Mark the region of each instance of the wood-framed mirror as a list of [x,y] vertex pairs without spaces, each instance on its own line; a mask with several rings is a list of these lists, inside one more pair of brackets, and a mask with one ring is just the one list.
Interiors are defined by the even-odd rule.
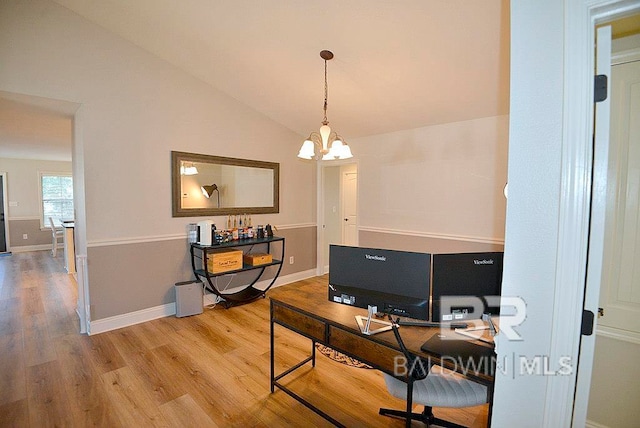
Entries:
[[279,163],[268,162],[173,151],[171,157],[172,191],[172,217],[213,216],[236,214],[262,214],[279,212]]

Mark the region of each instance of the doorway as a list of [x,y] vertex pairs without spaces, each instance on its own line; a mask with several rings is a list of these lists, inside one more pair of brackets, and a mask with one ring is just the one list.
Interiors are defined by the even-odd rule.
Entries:
[[602,204],[605,208],[604,223],[604,241],[601,246],[602,256],[599,303],[602,312],[597,324],[586,423],[590,426],[608,426],[627,427],[636,426],[640,413],[636,404],[640,399],[640,391],[635,382],[640,373],[635,360],[640,351],[640,276],[635,266],[640,254],[640,220],[638,164],[640,160],[640,123],[634,119],[640,116],[640,27],[637,35],[614,39],[612,43],[610,82],[610,124],[608,152],[608,165],[602,167],[607,181],[607,192]]
[[[40,162],[63,161],[70,161],[73,176],[75,217],[76,260],[81,257],[86,260],[86,246],[84,196],[84,175],[82,153],[82,105],[75,102],[10,92],[0,91],[0,124],[3,130],[3,138],[0,142],[0,149],[7,169],[3,168],[7,175],[2,175],[2,193],[5,227],[5,232],[12,227],[10,214],[17,217],[29,217],[28,221],[41,218],[42,213],[37,211],[41,201],[29,199],[29,203],[19,205],[15,201],[21,198],[33,198],[37,190],[24,189],[24,184],[14,178],[12,170],[25,171],[23,165],[15,163],[20,160],[27,162],[37,172]],[[88,332],[88,296],[85,270],[78,272],[76,284],[78,288],[77,312],[79,316],[81,333]],[[6,232],[5,236],[8,246],[10,233]],[[17,252],[17,247],[13,245],[13,252]],[[13,213],[14,206],[19,213]],[[7,211],[10,205],[12,212]]]
[[6,219],[7,208],[6,199],[6,173],[2,172],[0,175],[0,253],[4,253],[8,252],[8,229]]
[[[584,98],[595,118],[584,130],[589,132],[588,136],[593,138],[592,157],[586,165],[592,172],[592,181],[589,187],[590,209],[588,220],[588,241],[586,266],[586,278],[582,305],[584,309],[583,315],[598,314],[600,287],[606,288],[605,279],[611,253],[611,237],[607,229],[607,223],[616,210],[610,206],[609,198],[621,190],[616,190],[611,176],[618,174],[615,156],[619,154],[611,150],[610,131],[615,124],[615,119],[610,113],[616,114],[610,107],[615,102],[611,81],[612,28],[620,20],[626,20],[632,12],[637,15],[640,4],[631,4],[621,1],[599,5],[589,10],[590,20],[590,46],[595,39],[596,49],[587,56],[596,66],[596,74],[608,76],[608,96],[593,97],[598,101],[593,105],[594,99]],[[602,340],[602,326],[598,325],[593,334],[588,331],[580,337],[576,382],[574,393],[572,426],[636,426],[638,415],[636,411],[637,406],[628,402],[619,407],[637,388],[625,388],[624,382],[614,381],[613,389],[600,379],[597,371],[605,369],[607,381],[614,380],[613,374],[621,375],[624,380],[635,378],[633,370],[625,370],[625,362],[630,354],[611,343],[607,344],[604,355],[608,361],[596,361],[595,345]],[[605,425],[593,420],[594,411],[598,406],[607,410],[608,416],[604,417]],[[610,415],[630,417],[631,425],[612,419]],[[584,76],[590,78],[589,86],[593,87],[593,63],[585,68],[591,71]],[[592,399],[600,394],[599,405]],[[602,395],[606,388],[610,390]]]
[[358,177],[358,168],[357,163],[341,163],[339,164],[323,164],[319,166],[319,197],[318,216],[320,228],[318,243],[318,275],[326,274],[329,270],[329,246],[333,244],[354,246],[358,246],[358,208],[357,199]]

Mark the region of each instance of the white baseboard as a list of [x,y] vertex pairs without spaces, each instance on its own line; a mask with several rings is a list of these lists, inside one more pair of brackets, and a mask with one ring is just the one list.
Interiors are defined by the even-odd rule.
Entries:
[[[274,288],[283,285],[310,278],[316,276],[316,269],[310,269],[310,270],[298,272],[281,277],[278,278],[272,287]],[[264,281],[260,281],[256,283],[255,287],[261,289],[265,289],[269,284],[272,280],[268,280]]]
[[596,335],[613,339],[627,342],[635,344],[640,346],[640,333],[632,331],[617,329],[619,328],[610,327],[601,325],[597,325],[596,330]]
[[[161,318],[175,315],[176,311],[175,301],[167,304],[102,319],[91,321],[87,333],[90,335],[97,334]],[[298,272],[283,277],[279,277],[273,287],[280,286],[316,276],[315,275],[315,269]],[[266,288],[270,282],[270,281],[261,281],[256,284],[256,288]]]
[[587,420],[585,424],[585,428],[610,428],[606,425],[600,424],[593,421]]
[[117,329],[168,316],[175,315],[176,311],[175,302],[166,304],[133,312],[97,320],[89,322],[88,334],[90,335],[97,334]]
[[[13,253],[19,253],[37,251],[41,251],[46,250],[51,251],[52,245],[53,244],[39,244],[41,245],[19,246],[11,246],[8,250]],[[61,244],[58,248],[58,250],[62,250]]]

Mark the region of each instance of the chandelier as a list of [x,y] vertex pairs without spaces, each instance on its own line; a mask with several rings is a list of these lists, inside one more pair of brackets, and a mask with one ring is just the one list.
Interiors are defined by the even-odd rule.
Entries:
[[350,149],[346,142],[344,142],[343,138],[330,128],[327,118],[327,104],[328,94],[327,71],[327,61],[331,60],[334,56],[332,52],[327,50],[322,50],[319,54],[324,61],[324,117],[319,132],[312,132],[304,142],[298,154],[298,158],[307,159],[335,160],[342,159],[347,159],[353,157]]

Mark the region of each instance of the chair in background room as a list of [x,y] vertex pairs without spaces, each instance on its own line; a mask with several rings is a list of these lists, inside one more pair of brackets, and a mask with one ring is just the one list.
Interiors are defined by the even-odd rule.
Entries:
[[52,235],[52,253],[53,257],[57,257],[57,248],[59,243],[59,239],[63,237],[64,233],[64,229],[56,228],[52,217],[49,217],[49,221]]
[[[399,345],[406,359],[406,366],[411,379],[408,383],[386,373],[383,373],[388,392],[393,396],[407,401],[407,411],[380,408],[379,415],[392,416],[406,418],[406,426],[410,427],[412,419],[420,421],[427,425],[434,424],[438,426],[453,428],[464,428],[462,425],[436,418],[433,414],[432,407],[451,407],[455,408],[468,407],[484,404],[488,402],[488,394],[487,387],[446,370],[439,366],[425,367],[426,363],[411,354],[405,346],[399,333],[397,323],[392,322],[392,328]],[[424,411],[420,413],[406,412],[411,409],[413,403],[424,405]]]

